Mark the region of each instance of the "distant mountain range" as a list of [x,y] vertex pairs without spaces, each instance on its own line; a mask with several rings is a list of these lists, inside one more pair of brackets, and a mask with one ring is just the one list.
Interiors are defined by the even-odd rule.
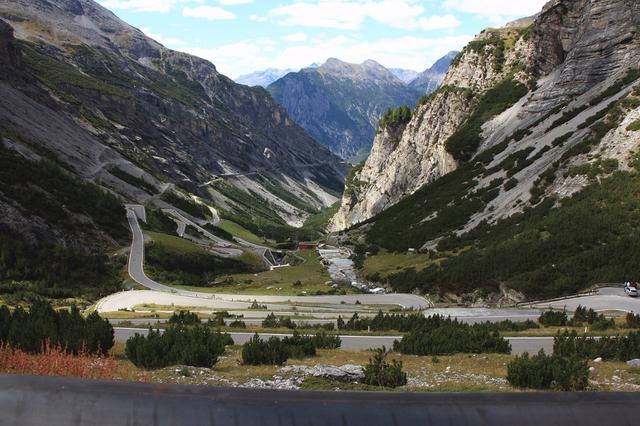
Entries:
[[410,83],[418,77],[421,73],[417,71],[413,70],[404,69],[398,68],[390,68],[389,70],[398,78],[406,84]]
[[345,159],[356,161],[366,158],[372,145],[380,117],[389,109],[403,105],[414,106],[420,97],[437,89],[442,81],[450,62],[456,55],[452,52],[438,61],[433,67],[423,73],[401,69],[388,69],[373,60],[366,61],[361,64],[352,64],[333,58],[318,67],[309,68],[287,74],[266,88],[278,102],[285,107],[294,120],[317,140]]
[[262,71],[258,71],[248,74],[239,76],[235,80],[236,83],[245,85],[250,86],[256,86],[267,87],[274,82],[290,72],[294,72],[294,69],[282,69],[270,68]]
[[459,52],[455,51],[451,51],[446,55],[438,60],[432,67],[417,75],[415,78],[408,82],[409,86],[425,94],[427,93],[431,93],[438,89],[442,83],[452,61],[455,59]]

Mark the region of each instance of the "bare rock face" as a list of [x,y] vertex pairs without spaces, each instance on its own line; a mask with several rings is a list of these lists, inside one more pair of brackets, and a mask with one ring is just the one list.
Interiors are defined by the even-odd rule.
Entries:
[[0,66],[17,67],[21,66],[21,57],[20,52],[15,43],[14,32],[13,28],[8,24],[2,20],[0,20]]
[[638,37],[638,25],[640,25],[640,4],[633,0],[553,0],[546,5],[536,20],[531,35],[533,49],[530,59],[537,77],[548,76],[554,83],[534,93],[526,110],[532,112],[547,110],[555,105],[584,93],[595,85],[605,80],[618,71],[638,61],[636,54],[640,48],[640,41]]
[[[341,230],[371,218],[428,183],[460,166],[446,150],[446,141],[466,120],[474,109],[476,100],[505,78],[512,78],[531,87],[536,80],[535,88],[509,109],[483,125],[482,139],[477,152],[481,152],[509,139],[518,129],[524,129],[555,108],[569,105],[573,108],[591,100],[630,68],[638,67],[640,60],[640,38],[638,32],[640,21],[640,4],[634,0],[552,0],[543,9],[531,26],[520,28],[516,26],[531,23],[525,20],[500,30],[486,30],[467,46],[451,66],[441,89],[425,104],[417,107],[397,146],[390,152],[384,133],[377,136],[371,156],[353,181],[359,182],[357,190],[349,191],[331,225],[332,230]],[[506,150],[506,155],[529,144],[538,147],[552,142],[547,138],[561,136],[549,128],[551,121],[539,126],[539,131],[519,143],[520,147]],[[484,218],[513,213],[506,206],[517,199],[504,200],[504,206],[493,206]],[[519,188],[528,197],[528,190],[543,168],[527,175],[528,187]],[[460,89],[468,89],[474,98],[464,98]],[[554,154],[549,154],[546,160],[551,165]]]
[[[483,93],[510,74],[527,81],[526,74],[515,69],[527,55],[531,45],[520,36],[512,48],[498,51],[495,46],[497,38],[506,36],[515,37],[520,34],[517,29],[485,31],[476,38],[474,47],[465,49],[452,64],[440,89],[423,104],[417,106],[413,113],[413,118],[399,136],[396,131],[390,133],[387,129],[376,135],[372,152],[361,171],[353,179],[359,183],[358,188],[346,188],[341,208],[331,221],[330,229],[334,231],[345,229],[374,216],[426,184],[457,168],[457,162],[445,147],[446,141],[468,117],[473,108],[473,93]],[[498,59],[505,62],[496,66]]]

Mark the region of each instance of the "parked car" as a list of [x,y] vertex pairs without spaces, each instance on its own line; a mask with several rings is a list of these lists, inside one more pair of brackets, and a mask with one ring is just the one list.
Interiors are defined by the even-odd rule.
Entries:
[[638,297],[638,292],[637,285],[634,283],[626,282],[624,286],[624,290],[627,295],[631,297]]

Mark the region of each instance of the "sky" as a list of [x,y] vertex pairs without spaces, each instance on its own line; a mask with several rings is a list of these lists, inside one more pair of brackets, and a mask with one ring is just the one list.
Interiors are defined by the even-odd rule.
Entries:
[[400,68],[423,71],[451,50],[459,50],[484,28],[500,26],[512,20],[538,13],[547,0],[96,0],[121,18],[169,48],[193,54],[211,61],[220,72],[232,78],[267,68],[299,69],[334,57],[348,62],[359,63],[372,58],[388,68]]

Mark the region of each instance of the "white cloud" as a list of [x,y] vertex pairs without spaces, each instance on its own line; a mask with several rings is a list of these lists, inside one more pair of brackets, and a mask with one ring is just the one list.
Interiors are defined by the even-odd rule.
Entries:
[[98,0],[105,7],[111,9],[121,9],[132,10],[138,12],[160,12],[165,13],[170,11],[175,6],[179,4],[196,3],[203,3],[205,0]]
[[179,38],[164,36],[158,33],[156,33],[152,30],[146,27],[141,28],[142,32],[149,37],[164,45],[168,47],[173,47],[186,45],[185,41]]
[[216,20],[231,20],[236,19],[236,15],[220,7],[214,6],[199,6],[194,8],[188,7],[183,9],[183,16],[188,17],[197,18],[201,18],[213,21]]
[[417,24],[418,28],[425,30],[451,29],[459,27],[461,23],[454,15],[449,14],[442,16],[432,16],[419,19]]
[[293,33],[295,34],[290,34],[282,37],[283,41],[294,42],[302,42],[307,40],[308,38],[307,34],[303,33]]
[[488,19],[494,22],[504,23],[503,21],[525,17],[533,15],[541,11],[543,7],[549,0],[451,0],[445,0],[442,6],[461,12],[475,14]]
[[212,48],[185,48],[180,50],[211,60],[223,74],[233,77],[257,70],[270,68],[295,69],[303,68],[315,62],[323,62],[332,56],[348,62],[360,63],[372,58],[387,67],[397,67],[422,71],[451,50],[459,50],[472,39],[471,35],[450,36],[429,38],[411,36],[370,40],[340,35],[332,37],[321,36],[312,38],[305,44],[288,45],[274,52],[273,45],[266,43],[266,40],[249,40]]
[[398,29],[416,29],[420,28],[426,30],[455,28],[461,24],[453,15],[424,17],[425,8],[415,0],[304,0],[271,9],[264,17],[252,15],[251,19],[257,21],[272,19],[283,25],[338,29],[345,30],[359,30],[367,18]]

